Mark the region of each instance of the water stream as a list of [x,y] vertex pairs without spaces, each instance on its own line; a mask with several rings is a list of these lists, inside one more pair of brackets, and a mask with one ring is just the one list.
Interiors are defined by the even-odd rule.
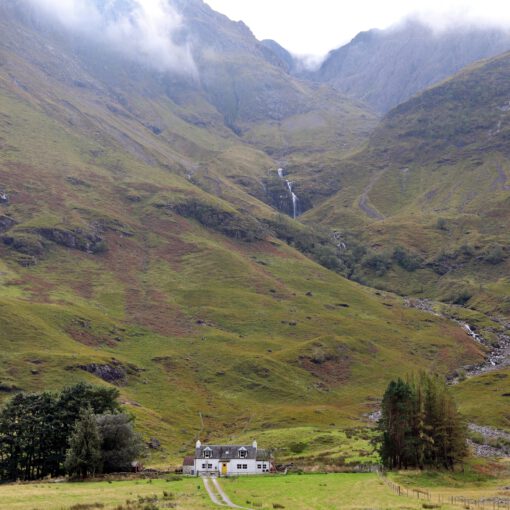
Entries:
[[284,170],[280,167],[277,171],[279,178],[285,182],[288,190],[291,196],[293,208],[293,219],[296,219],[299,214],[299,200],[296,194],[294,193],[293,188],[293,183],[285,178],[284,174]]

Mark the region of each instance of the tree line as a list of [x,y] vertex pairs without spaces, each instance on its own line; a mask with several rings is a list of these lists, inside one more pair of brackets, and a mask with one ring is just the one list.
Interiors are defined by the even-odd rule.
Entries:
[[0,412],[0,481],[29,480],[68,475],[85,477],[94,473],[122,471],[131,468],[131,462],[143,453],[143,443],[139,435],[135,433],[132,418],[121,412],[118,391],[113,388],[97,387],[81,383],[58,392],[46,392],[30,394],[20,393],[9,400]]
[[382,401],[382,416],[379,422],[379,429],[381,433],[379,452],[384,465],[389,469],[426,468],[439,468],[452,469],[467,456],[467,427],[461,416],[445,382],[441,378],[423,373],[405,381],[399,378],[388,385]]

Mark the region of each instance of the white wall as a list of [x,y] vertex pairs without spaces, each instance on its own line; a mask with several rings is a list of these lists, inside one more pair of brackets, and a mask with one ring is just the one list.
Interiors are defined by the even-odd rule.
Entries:
[[[265,474],[270,472],[271,464],[269,461],[258,461],[251,459],[235,459],[227,462],[228,466],[227,471],[227,475],[234,476],[261,474]],[[216,459],[195,459],[195,474],[198,475],[204,473],[208,473],[221,474],[221,467],[222,463]],[[242,466],[239,469],[238,466]]]

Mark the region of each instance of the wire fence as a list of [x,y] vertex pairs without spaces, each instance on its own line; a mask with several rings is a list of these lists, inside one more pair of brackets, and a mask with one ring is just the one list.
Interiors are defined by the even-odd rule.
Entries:
[[437,493],[432,493],[426,490],[420,489],[414,489],[403,487],[388,479],[384,472],[378,471],[379,476],[385,485],[397,495],[400,496],[415,498],[424,502],[423,508],[437,508],[444,504],[454,505],[459,506],[467,510],[510,510],[510,498],[490,497],[478,499],[469,498],[461,495],[456,496],[448,495],[444,495]]

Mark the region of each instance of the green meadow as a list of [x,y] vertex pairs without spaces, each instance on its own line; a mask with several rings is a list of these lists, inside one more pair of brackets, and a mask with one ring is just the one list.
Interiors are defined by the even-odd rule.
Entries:
[[[385,484],[377,474],[325,474],[281,475],[262,477],[243,477],[220,480],[221,486],[235,504],[255,510],[287,509],[298,510],[348,510],[367,509],[390,510],[427,508],[423,493],[428,490],[436,499],[440,494],[446,498],[463,496],[475,499],[497,497],[508,497],[508,490],[504,489],[510,480],[507,468],[501,465],[490,468],[498,474],[483,474],[484,467],[477,473],[470,471],[466,474],[428,473],[422,474],[413,472],[391,475],[390,479],[409,489],[411,496],[398,496]],[[0,486],[0,508],[18,510],[70,510],[74,508],[92,510],[113,510],[140,501],[154,501],[157,508],[175,508],[183,510],[198,510],[216,508],[210,500],[200,479],[192,478],[175,479],[171,477],[166,480],[140,480],[75,483],[43,483],[8,485]],[[442,504],[435,508],[450,510],[463,506]]]

